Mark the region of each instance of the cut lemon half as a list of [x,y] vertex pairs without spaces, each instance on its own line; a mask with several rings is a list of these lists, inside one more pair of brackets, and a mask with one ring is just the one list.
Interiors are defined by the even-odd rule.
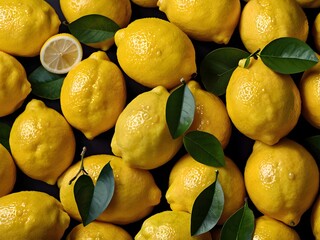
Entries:
[[78,63],[82,60],[83,52],[82,47],[79,41],[72,35],[68,33],[60,33],[49,38],[44,44],[41,49],[40,54],[40,61],[43,67],[50,72],[58,74],[63,74],[67,73]]

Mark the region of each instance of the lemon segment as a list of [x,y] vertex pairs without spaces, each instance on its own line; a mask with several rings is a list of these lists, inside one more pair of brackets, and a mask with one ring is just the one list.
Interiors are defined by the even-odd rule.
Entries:
[[75,37],[70,34],[59,34],[55,35],[47,40],[42,47],[40,53],[40,60],[43,67],[50,72],[58,74],[63,74],[67,73],[77,64],[82,60],[83,52],[81,44]]

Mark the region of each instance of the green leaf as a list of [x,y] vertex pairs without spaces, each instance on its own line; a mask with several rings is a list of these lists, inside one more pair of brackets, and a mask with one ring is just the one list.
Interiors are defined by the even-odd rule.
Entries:
[[193,121],[195,112],[195,101],[193,96],[190,90],[187,85],[184,83],[173,91],[170,95],[167,101],[166,106],[166,121],[171,135],[174,139],[177,138],[185,133],[191,125]]
[[303,144],[312,155],[319,161],[320,161],[320,135],[316,135],[314,136],[309,137],[305,139],[304,138]]
[[11,128],[8,124],[0,122],[0,144],[1,144],[10,152],[9,140],[9,136],[10,134]]
[[310,68],[319,62],[318,58],[315,53],[309,45],[299,39],[287,37],[283,37],[274,40],[267,44],[260,53],[260,57],[264,64],[270,68],[274,71],[284,74],[292,74],[302,72]]
[[109,163],[104,166],[100,173],[95,186],[93,186],[92,180],[89,176],[85,175],[80,176],[77,180],[74,187],[74,193],[79,211],[84,225],[85,226],[96,219],[108,206],[113,196],[114,190],[114,178],[112,169]]
[[217,223],[221,216],[223,210],[224,204],[224,196],[223,191],[221,185],[218,180],[218,170],[216,173],[216,180],[209,186],[201,192],[194,202],[191,214],[191,234],[192,236],[201,234],[210,231]]
[[90,14],[92,15],[87,15],[80,18],[67,25],[71,34],[75,36],[79,41],[85,44],[102,42],[102,41],[113,38],[115,34],[120,28],[114,21],[107,17],[97,14]]
[[231,216],[228,219],[224,224],[222,228],[220,236],[220,240],[228,240],[232,239],[243,240],[251,240],[254,230],[254,223],[255,219],[253,211],[248,207],[247,201],[246,200],[244,206],[237,211]]
[[32,72],[29,76],[28,79],[31,84],[32,89],[32,93],[37,96],[40,97],[51,100],[55,100],[60,98],[60,94],[63,81],[65,77],[65,75],[61,75],[48,72],[43,66],[40,66]]
[[189,154],[197,161],[204,164],[211,166],[217,167],[221,167],[225,165],[224,152],[220,142],[215,136],[209,133],[201,131],[191,131],[186,134],[183,139],[184,146]]
[[233,72],[238,65],[239,60],[249,57],[249,53],[240,49],[229,47],[225,47],[214,50],[207,55],[206,55],[200,65],[200,72],[201,80],[203,83],[206,90],[211,92],[214,94],[219,96],[225,94],[226,88],[228,84],[230,78]]

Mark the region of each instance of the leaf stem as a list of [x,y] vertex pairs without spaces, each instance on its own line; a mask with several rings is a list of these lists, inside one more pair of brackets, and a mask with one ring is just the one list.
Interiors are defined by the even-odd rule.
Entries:
[[88,175],[88,172],[85,170],[84,165],[84,156],[87,149],[85,148],[87,147],[83,147],[81,154],[80,153],[81,159],[81,163],[80,168],[76,175],[69,181],[69,185],[71,185],[71,184],[78,176],[82,171],[84,173],[82,174]]

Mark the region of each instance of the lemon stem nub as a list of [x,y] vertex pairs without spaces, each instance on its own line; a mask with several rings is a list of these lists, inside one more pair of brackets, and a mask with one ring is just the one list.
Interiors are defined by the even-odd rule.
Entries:
[[81,172],[83,172],[83,174],[88,175],[88,172],[85,170],[84,165],[84,156],[87,149],[85,148],[87,147],[83,147],[81,154],[80,152],[81,159],[81,163],[80,168],[76,175],[69,181],[69,185],[78,177]]

